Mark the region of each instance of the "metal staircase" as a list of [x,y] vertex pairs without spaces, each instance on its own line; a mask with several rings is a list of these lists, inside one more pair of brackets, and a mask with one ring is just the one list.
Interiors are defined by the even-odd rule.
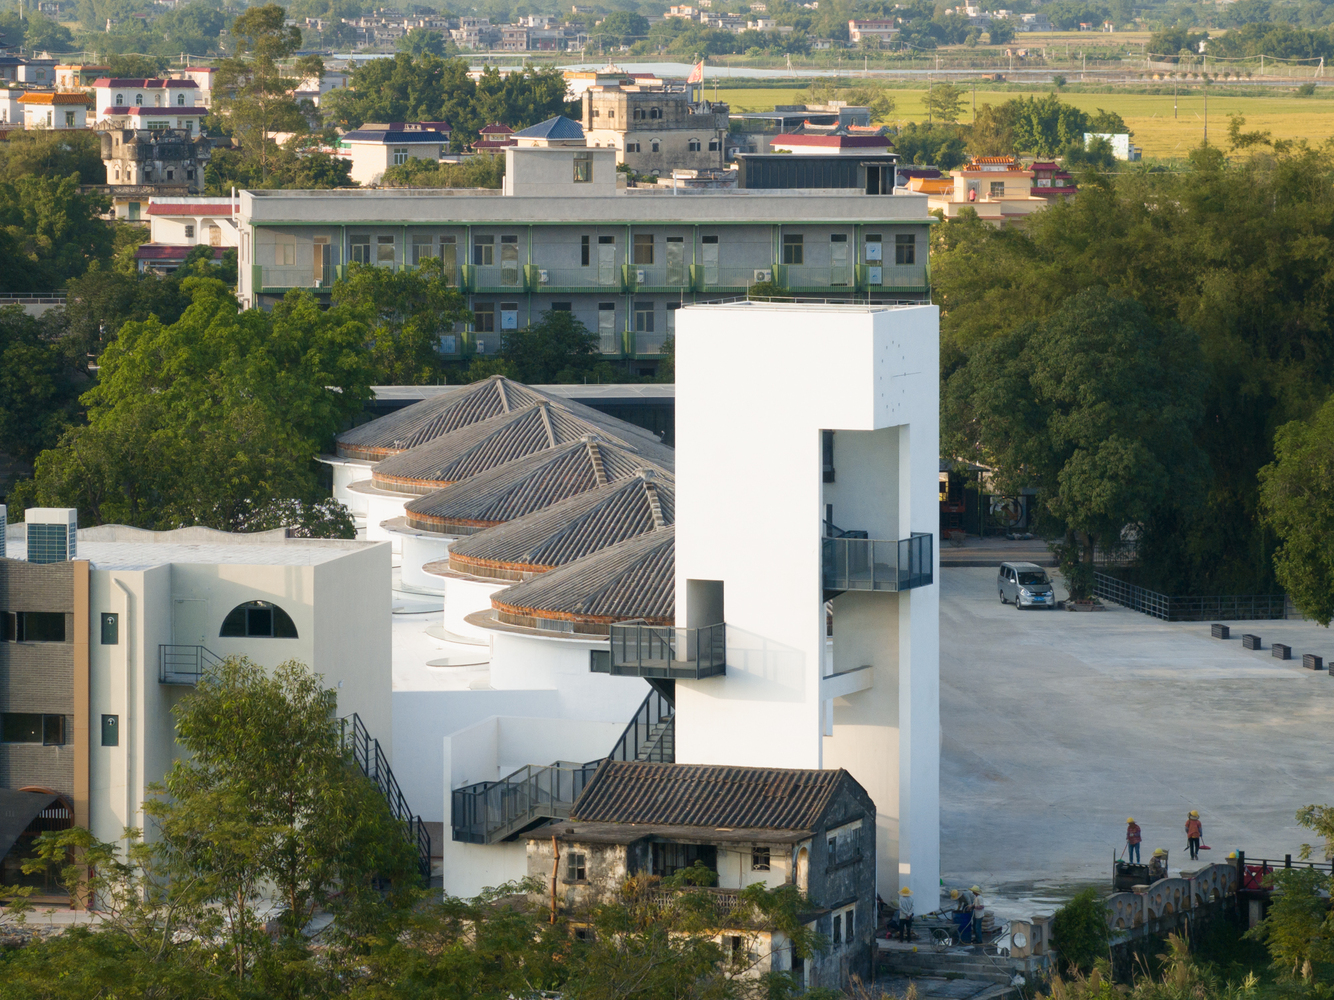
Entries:
[[431,877],[431,839],[420,816],[411,811],[378,741],[371,736],[357,714],[341,719],[343,744],[361,770],[376,786],[385,798],[394,819],[398,821],[405,837],[418,853],[418,868],[424,884],[428,884]]
[[670,686],[655,684],[606,758],[583,763],[559,761],[547,766],[528,765],[498,781],[482,782],[454,789],[451,795],[451,823],[454,841],[487,844],[510,840],[548,820],[568,818],[575,803],[603,760],[674,762],[674,703]]

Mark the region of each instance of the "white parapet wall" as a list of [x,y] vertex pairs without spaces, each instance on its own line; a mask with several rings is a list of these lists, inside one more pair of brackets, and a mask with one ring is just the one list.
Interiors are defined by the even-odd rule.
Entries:
[[[725,618],[728,650],[725,675],[676,682],[676,750],[678,762],[797,768],[846,767],[877,803],[878,892],[888,900],[904,885],[913,888],[919,913],[936,908],[939,890],[939,651],[938,620],[938,310],[934,307],[747,303],[688,306],[678,312],[676,332],[676,625],[697,628]],[[835,526],[893,543],[928,534],[930,582],[868,590],[846,587],[826,594],[821,575],[828,515]],[[832,656],[826,637],[826,597],[832,598],[834,629]],[[878,569],[898,556],[892,545],[872,557]]]

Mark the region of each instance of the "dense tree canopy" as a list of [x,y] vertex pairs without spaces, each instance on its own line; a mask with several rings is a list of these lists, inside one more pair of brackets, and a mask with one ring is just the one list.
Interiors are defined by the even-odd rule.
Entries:
[[156,529],[199,524],[232,531],[253,524],[269,506],[295,500],[314,503],[327,496],[313,458],[362,406],[370,391],[366,325],[342,309],[323,311],[309,294],[293,293],[271,312],[251,310],[239,314],[233,292],[217,278],[190,276],[181,285],[191,303],[170,326],[156,317],[126,324],[102,355],[98,384],[82,397],[89,423],[67,431],[57,446],[37,456],[35,480],[21,484],[16,493],[44,505],[78,507],[92,523],[121,523]]
[[454,145],[474,141],[479,129],[493,122],[503,122],[517,129],[569,112],[577,114],[565,103],[565,80],[557,68],[531,69],[501,77],[494,67],[488,67],[477,82],[469,78],[466,59],[445,59],[429,54],[416,57],[401,52],[393,57],[366,62],[355,70],[350,87],[330,93],[325,102],[333,121],[352,129],[366,122],[444,120],[452,124]]
[[[1133,171],[1106,182],[1086,182],[1076,198],[1031,217],[1024,230],[997,231],[971,220],[947,224],[933,231],[935,300],[942,306],[942,361],[948,378],[986,344],[1029,322],[1042,322],[1085,289],[1100,287],[1137,301],[1159,329],[1174,321],[1198,334],[1205,385],[1204,421],[1194,435],[1209,461],[1210,476],[1202,506],[1160,509],[1142,528],[1139,557],[1159,588],[1172,593],[1258,593],[1274,588],[1272,535],[1262,531],[1258,518],[1258,471],[1272,460],[1275,428],[1313,412],[1334,386],[1334,336],[1330,278],[1334,267],[1334,174],[1323,153],[1303,148],[1278,155],[1265,150],[1228,166],[1219,150],[1196,150],[1190,171],[1166,174]],[[1178,496],[1178,482],[1172,475],[1166,501]]]

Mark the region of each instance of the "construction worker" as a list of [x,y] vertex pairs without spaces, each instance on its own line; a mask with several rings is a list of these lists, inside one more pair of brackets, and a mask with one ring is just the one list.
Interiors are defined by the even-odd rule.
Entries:
[[1184,825],[1191,860],[1198,860],[1202,834],[1202,827],[1198,811],[1191,810]]
[[1149,873],[1151,882],[1167,877],[1168,852],[1165,849],[1159,848],[1154,851],[1149,864]]
[[900,891],[899,916],[900,916],[899,937],[900,942],[908,941],[912,938],[913,902],[911,889],[905,886]]
[[956,939],[960,941],[966,940],[970,934],[970,927],[973,915],[973,894],[968,890],[951,889],[950,894],[951,900],[955,902],[955,909],[953,917],[957,930]]
[[970,891],[973,897],[973,908],[972,931],[973,941],[977,944],[981,943],[982,926],[985,909],[980,893],[980,886],[974,885]]
[[1126,841],[1128,845],[1128,862],[1136,864],[1140,863],[1140,844],[1142,840],[1142,830],[1133,817],[1127,817],[1127,828]]

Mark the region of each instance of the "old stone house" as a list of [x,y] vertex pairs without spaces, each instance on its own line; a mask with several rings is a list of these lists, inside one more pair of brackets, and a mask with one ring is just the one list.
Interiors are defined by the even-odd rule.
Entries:
[[[795,955],[786,937],[731,919],[718,937],[726,949],[744,949],[751,972],[793,971],[805,986],[842,986],[853,973],[866,977],[870,971],[875,923],[875,803],[846,770],[811,770],[607,761],[603,762],[574,805],[570,819],[552,823],[527,833],[528,874],[549,887],[543,897],[575,916],[591,903],[613,896],[629,876],[647,875],[667,877],[698,862],[716,873],[715,903],[720,914],[736,914],[740,891],[755,882],[772,887],[794,882],[810,902],[803,921],[828,940],[828,950],[807,960]],[[670,905],[674,893],[699,889],[656,889],[662,905]]]

